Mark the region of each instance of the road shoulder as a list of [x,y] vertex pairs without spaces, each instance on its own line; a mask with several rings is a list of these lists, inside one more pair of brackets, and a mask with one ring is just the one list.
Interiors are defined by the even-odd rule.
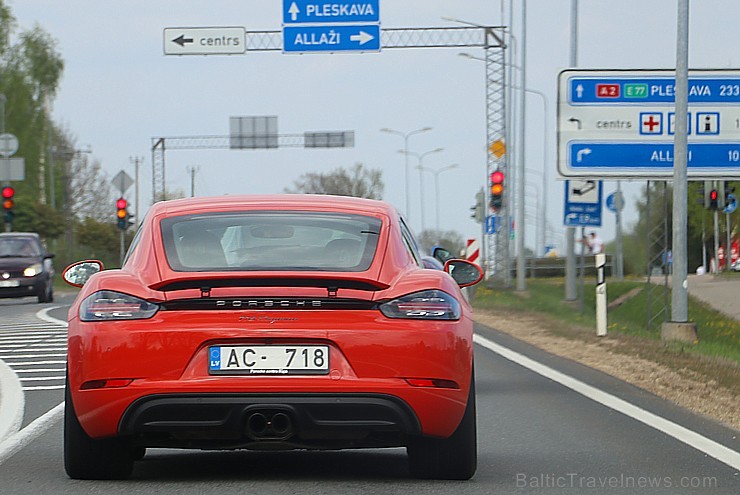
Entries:
[[491,312],[477,309],[474,317],[478,323],[501,331],[554,355],[566,358],[608,374],[672,402],[693,412],[713,419],[736,430],[740,430],[740,410],[737,406],[740,401],[740,395],[735,391],[723,386],[703,375],[687,368],[675,369],[654,361],[623,352],[625,348],[619,340],[610,337],[598,339],[594,336],[567,337],[553,333],[551,323],[544,317],[514,313]]

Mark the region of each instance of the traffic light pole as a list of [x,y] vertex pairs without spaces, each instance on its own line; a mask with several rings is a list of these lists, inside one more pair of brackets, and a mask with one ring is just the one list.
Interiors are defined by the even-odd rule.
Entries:
[[120,235],[120,264],[122,267],[125,253],[125,231],[121,230]]

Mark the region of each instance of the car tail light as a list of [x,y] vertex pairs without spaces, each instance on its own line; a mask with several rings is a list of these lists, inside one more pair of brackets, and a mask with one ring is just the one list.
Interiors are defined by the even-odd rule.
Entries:
[[111,291],[100,291],[92,294],[83,301],[80,307],[80,320],[87,321],[125,320],[146,319],[151,318],[159,309],[158,305],[130,295]]
[[438,320],[456,320],[460,318],[461,311],[459,302],[452,296],[442,291],[436,290],[429,290],[420,292],[409,294],[380,305],[380,310],[386,317],[391,318],[427,319]]

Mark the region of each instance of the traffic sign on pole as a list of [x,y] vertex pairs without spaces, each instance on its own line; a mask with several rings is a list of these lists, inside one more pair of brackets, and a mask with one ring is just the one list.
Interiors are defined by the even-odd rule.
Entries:
[[338,52],[380,51],[380,25],[333,25],[285,26],[283,30],[283,48],[285,53]]
[[319,23],[323,24],[338,23],[379,23],[379,0],[347,1],[340,2],[336,0],[283,0],[283,24],[300,24]]
[[[674,154],[676,82],[674,71],[566,70],[560,73],[558,99],[558,171],[565,177],[586,178],[590,177],[671,179],[673,175]],[[692,70],[689,75],[688,148],[688,178],[740,177],[740,70]]]
[[600,227],[602,223],[602,182],[593,180],[569,180],[565,182],[566,187],[565,194],[564,225],[567,227]]
[[8,133],[0,134],[0,156],[7,158],[13,155],[17,152],[19,145],[18,139],[15,135]]
[[244,54],[246,50],[245,36],[246,31],[244,27],[193,27],[188,28],[164,28],[164,55],[213,55]]
[[349,0],[342,2],[334,0],[283,0],[283,52],[290,53],[362,52],[380,51],[380,33],[379,0]]

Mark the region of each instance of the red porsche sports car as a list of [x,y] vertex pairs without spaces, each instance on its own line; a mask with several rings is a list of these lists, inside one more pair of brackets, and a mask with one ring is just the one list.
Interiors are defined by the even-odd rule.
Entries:
[[421,478],[469,479],[476,470],[476,422],[471,309],[459,288],[479,282],[483,274],[478,266],[463,260],[447,260],[443,270],[424,268],[415,240],[399,213],[385,202],[344,197],[309,195],[203,197],[163,202],[153,205],[133,240],[121,269],[100,271],[103,263],[89,260],[73,264],[64,271],[65,281],[82,288],[69,313],[68,358],[64,440],[65,466],[69,477],[84,479],[126,478],[149,447],[204,449],[322,449],[407,447],[411,474]]

